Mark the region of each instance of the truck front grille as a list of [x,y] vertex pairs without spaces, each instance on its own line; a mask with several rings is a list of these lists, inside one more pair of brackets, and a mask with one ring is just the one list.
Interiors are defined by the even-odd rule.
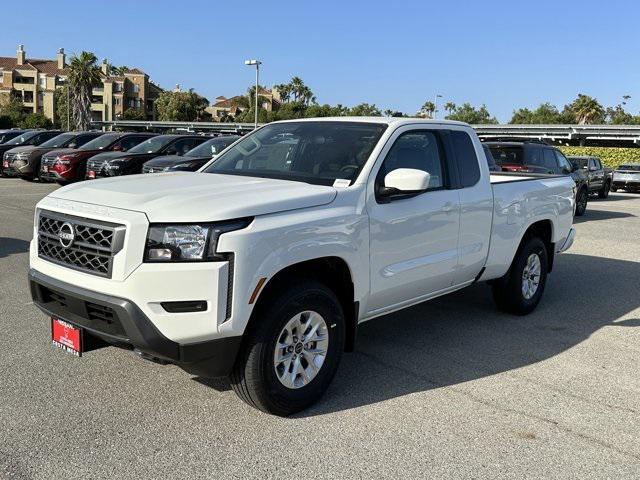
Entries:
[[41,211],[38,220],[38,254],[40,258],[81,271],[104,277],[110,278],[112,273],[113,258],[123,247],[125,227],[121,225],[46,211]]

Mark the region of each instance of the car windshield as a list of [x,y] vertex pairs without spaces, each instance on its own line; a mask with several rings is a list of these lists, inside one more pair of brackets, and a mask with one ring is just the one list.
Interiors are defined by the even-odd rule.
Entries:
[[21,133],[19,132],[5,132],[0,134],[0,144],[4,143],[17,136]]
[[230,174],[291,180],[324,185],[331,185],[338,179],[345,179],[351,182],[356,178],[387,126],[385,124],[341,121],[303,121],[270,124],[249,135],[224,153],[204,171],[208,173]]
[[176,138],[173,136],[157,136],[149,139],[137,145],[129,150],[129,153],[157,153],[168,144]]
[[122,137],[122,134],[116,133],[106,133],[86,143],[78,149],[81,150],[101,150],[109,146],[117,140]]
[[60,147],[64,146],[74,138],[78,135],[74,133],[63,133],[41,144],[40,147],[48,148],[51,147]]
[[490,145],[489,148],[492,154],[495,161],[498,165],[509,164],[523,164],[524,156],[522,147],[512,146],[506,146]]
[[588,159],[587,158],[575,157],[569,157],[569,159],[573,165],[577,167],[578,168],[583,168],[587,167],[588,163]]
[[634,164],[632,165],[621,165],[616,169],[619,170],[636,171],[640,172],[640,164]]
[[218,154],[229,145],[241,137],[235,136],[230,136],[228,137],[219,137],[211,139],[199,145],[186,153],[185,156],[198,157],[211,157]]
[[34,131],[32,132],[26,132],[22,134],[17,136],[5,143],[5,145],[20,145],[24,143],[33,137],[40,132]]

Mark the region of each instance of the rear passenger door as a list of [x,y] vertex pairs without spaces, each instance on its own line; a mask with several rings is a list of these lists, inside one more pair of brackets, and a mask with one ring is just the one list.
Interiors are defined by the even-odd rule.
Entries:
[[460,205],[460,224],[458,244],[458,258],[453,281],[454,285],[460,285],[474,280],[485,265],[489,247],[493,214],[493,192],[490,182],[490,174],[484,166],[483,152],[478,144],[474,142],[468,132],[464,130],[452,130],[443,132],[448,157],[453,159],[453,164],[456,171],[452,180],[452,187],[458,190]]

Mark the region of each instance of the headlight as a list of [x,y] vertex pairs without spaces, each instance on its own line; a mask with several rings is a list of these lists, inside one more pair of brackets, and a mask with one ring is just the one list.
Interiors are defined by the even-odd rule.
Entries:
[[224,259],[217,251],[217,246],[220,236],[224,233],[245,228],[252,222],[251,217],[219,223],[183,225],[150,225],[148,233],[145,251],[145,262],[177,262],[200,261],[212,261]]

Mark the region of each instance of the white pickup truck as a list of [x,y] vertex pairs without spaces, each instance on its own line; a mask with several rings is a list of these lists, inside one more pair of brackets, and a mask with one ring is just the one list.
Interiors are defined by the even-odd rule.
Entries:
[[131,349],[147,360],[174,364],[198,376],[228,376],[237,394],[250,405],[277,415],[287,415],[307,407],[322,395],[335,373],[343,351],[354,349],[358,324],[478,282],[490,281],[498,307],[519,315],[532,311],[540,301],[555,254],[568,249],[573,242],[574,182],[567,176],[490,174],[480,141],[468,125],[456,122],[385,118],[330,118],[277,122],[266,125],[231,145],[200,171],[139,175],[74,184],[51,193],[37,205],[30,255],[30,287],[35,304],[51,318],[53,344],[75,355],[106,345]]

